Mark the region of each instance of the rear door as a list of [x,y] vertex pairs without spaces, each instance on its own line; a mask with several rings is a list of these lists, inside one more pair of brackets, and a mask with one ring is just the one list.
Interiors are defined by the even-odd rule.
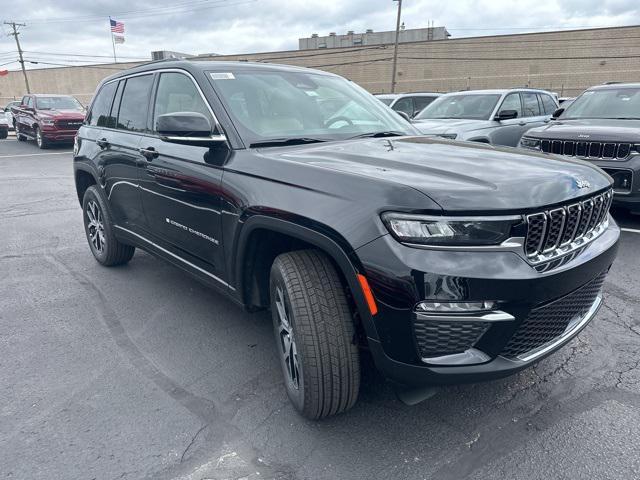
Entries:
[[135,231],[145,229],[146,225],[142,205],[142,197],[140,191],[140,169],[145,160],[139,151],[139,145],[142,135],[147,132],[147,116],[154,73],[130,77],[119,81],[114,93],[109,115],[102,119],[90,115],[90,123],[95,122],[98,127],[93,139],[99,151],[96,164],[110,204],[111,210],[117,224]]
[[209,148],[190,145],[180,145],[162,141],[155,131],[156,120],[159,115],[177,112],[197,112],[206,116],[214,126],[214,115],[194,79],[184,71],[165,71],[158,74],[151,111],[150,134],[143,137],[140,147],[148,152],[141,173],[141,182],[144,210],[150,231],[168,248],[175,254],[212,274],[223,285],[227,285],[219,278],[224,276],[224,261],[221,232],[221,193],[222,165],[215,162]]

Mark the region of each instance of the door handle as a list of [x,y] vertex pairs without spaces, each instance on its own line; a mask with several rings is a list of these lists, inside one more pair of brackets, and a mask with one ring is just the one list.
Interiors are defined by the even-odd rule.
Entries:
[[524,126],[528,124],[525,122],[519,122],[518,126],[519,125],[520,126]]
[[101,138],[103,139],[96,140],[96,144],[103,150],[109,148],[110,145],[106,138]]
[[145,149],[139,149],[139,153],[143,155],[148,161],[151,161],[159,156],[159,154],[153,147],[149,147]]

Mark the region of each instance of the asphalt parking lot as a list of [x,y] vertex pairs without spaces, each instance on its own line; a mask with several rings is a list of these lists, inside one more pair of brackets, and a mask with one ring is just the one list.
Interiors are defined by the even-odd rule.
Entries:
[[286,399],[267,312],[251,315],[168,264],[138,250],[128,266],[109,269],[97,265],[87,247],[72,177],[71,152],[67,146],[40,152],[33,143],[19,143],[12,137],[0,142],[0,477],[12,479],[428,479],[640,479],[640,330],[638,289],[640,284],[640,217],[613,212],[624,228],[619,254],[605,285],[605,305],[593,322],[566,348],[517,376],[489,383],[451,387],[413,408],[398,402],[392,389],[372,370],[366,370],[358,405],[346,414],[320,422],[308,422],[297,415]]

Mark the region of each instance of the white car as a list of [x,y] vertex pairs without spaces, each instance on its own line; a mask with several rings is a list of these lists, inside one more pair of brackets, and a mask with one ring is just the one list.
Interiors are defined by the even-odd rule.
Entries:
[[412,123],[422,134],[461,140],[481,142],[498,145],[517,146],[522,135],[529,129],[543,125],[550,120],[558,105],[551,93],[543,90],[523,88],[514,89],[462,91],[442,95],[412,119]]
[[420,112],[427,106],[442,94],[431,92],[424,92],[422,93],[386,94],[381,94],[375,95],[377,98],[397,112],[403,112],[411,118],[412,118]]
[[4,114],[7,119],[9,127],[9,130],[15,130],[14,126],[13,115],[11,109],[12,107],[16,107],[20,105],[21,101],[14,101],[10,102],[3,108]]

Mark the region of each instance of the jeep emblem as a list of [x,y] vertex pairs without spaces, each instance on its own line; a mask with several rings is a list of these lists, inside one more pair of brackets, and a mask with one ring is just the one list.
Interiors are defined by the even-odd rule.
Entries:
[[586,180],[582,179],[574,179],[577,187],[579,189],[587,188],[591,187],[591,183]]

